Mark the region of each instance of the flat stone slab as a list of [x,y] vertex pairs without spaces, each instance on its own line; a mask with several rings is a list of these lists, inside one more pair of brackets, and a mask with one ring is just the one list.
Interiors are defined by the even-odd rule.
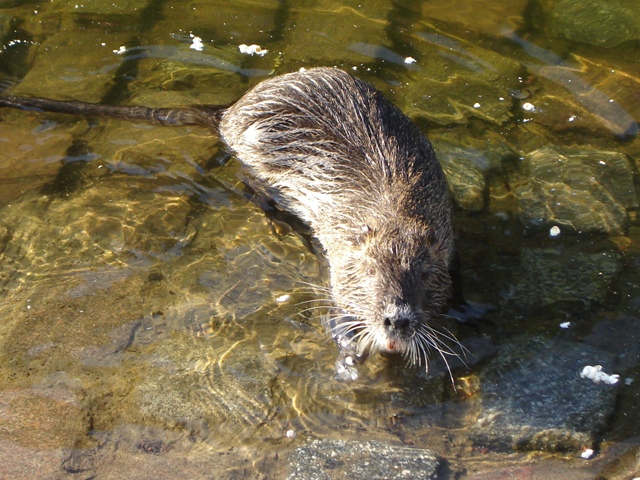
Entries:
[[297,449],[289,457],[290,472],[286,480],[328,480],[336,478],[347,478],[354,480],[432,479],[442,478],[438,473],[442,460],[428,450],[392,445],[381,442],[365,442],[333,440],[316,440]]

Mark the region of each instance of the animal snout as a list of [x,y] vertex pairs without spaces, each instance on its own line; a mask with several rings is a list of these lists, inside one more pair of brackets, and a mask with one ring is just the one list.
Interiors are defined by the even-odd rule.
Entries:
[[384,325],[387,330],[406,330],[410,325],[410,318],[403,316],[387,316],[384,320]]
[[402,332],[407,330],[411,327],[412,310],[408,305],[401,303],[398,303],[387,306],[384,312],[384,318],[383,323],[386,330],[389,331]]

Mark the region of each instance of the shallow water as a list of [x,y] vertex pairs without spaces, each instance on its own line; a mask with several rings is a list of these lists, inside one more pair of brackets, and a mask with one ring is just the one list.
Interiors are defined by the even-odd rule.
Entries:
[[[205,128],[172,128],[0,109],[0,476],[15,478],[173,478],[187,474],[197,478],[285,478],[289,452],[315,439],[386,442],[430,450],[447,460],[451,474],[467,478],[580,478],[640,476],[640,467],[627,457],[638,451],[640,346],[637,163],[640,29],[626,19],[640,17],[640,9],[621,1],[602,8],[596,23],[587,0],[487,2],[311,2],[257,1],[225,2],[134,0],[127,2],[0,2],[0,84],[5,92],[87,101],[160,106],[200,103],[230,104],[256,83],[272,75],[320,65],[336,65],[374,84],[418,123],[433,141],[458,206],[456,220],[465,298],[485,312],[481,319],[448,323],[468,350],[465,364],[452,358],[453,384],[442,360],[434,357],[428,374],[392,359],[370,358],[356,383],[334,379],[335,348],[313,308],[320,295],[312,286],[327,283],[321,263],[303,235],[275,233],[262,211],[247,200],[240,169]],[[605,371],[622,375],[618,386],[593,385],[577,375],[586,363],[602,364]],[[242,55],[238,44],[260,44],[267,55]],[[599,454],[589,462],[579,458],[581,447],[595,447]],[[204,50],[190,49],[193,34],[202,38]],[[504,431],[495,418],[510,418]]]

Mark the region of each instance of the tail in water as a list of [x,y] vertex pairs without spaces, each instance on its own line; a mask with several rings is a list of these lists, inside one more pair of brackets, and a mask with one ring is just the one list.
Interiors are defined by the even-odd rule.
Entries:
[[220,120],[227,107],[212,105],[195,105],[187,107],[163,108],[154,108],[138,106],[106,105],[74,101],[63,101],[41,98],[4,95],[0,95],[0,107],[10,107],[27,110],[43,111],[88,116],[97,116],[117,118],[128,120],[137,120],[159,125],[168,126],[203,125],[217,130]]

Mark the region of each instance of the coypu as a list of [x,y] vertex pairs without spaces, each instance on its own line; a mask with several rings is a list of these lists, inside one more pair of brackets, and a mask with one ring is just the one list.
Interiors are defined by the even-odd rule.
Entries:
[[430,143],[407,117],[372,86],[336,68],[316,68],[278,76],[261,82],[228,108],[206,105],[178,108],[155,108],[101,105],[0,95],[0,105],[76,114],[108,116],[167,125],[199,124],[212,127],[249,174],[251,188],[274,201],[279,207],[300,217],[311,229],[323,248],[329,267],[331,296],[334,304],[328,317],[333,336],[342,351],[337,364],[340,378],[354,378],[358,375],[353,365],[372,351],[401,353],[410,363],[427,366],[427,352],[434,348],[444,359],[453,352],[444,340],[456,340],[434,328],[433,320],[444,308],[449,296],[451,284],[449,269],[454,249],[451,204],[446,180]]

